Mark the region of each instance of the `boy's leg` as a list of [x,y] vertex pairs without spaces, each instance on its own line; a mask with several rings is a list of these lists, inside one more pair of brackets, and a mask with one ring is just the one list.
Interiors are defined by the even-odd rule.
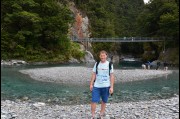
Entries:
[[91,111],[92,117],[95,117],[96,103],[91,102]]
[[101,108],[100,115],[103,115],[105,112],[106,102],[105,104],[102,100],[101,104]]
[[101,108],[100,115],[103,115],[105,113],[106,103],[108,102],[109,92],[109,87],[105,88],[102,88],[101,91],[101,95],[102,99]]
[[92,92],[92,96],[91,109],[92,117],[94,117],[95,116],[96,104],[97,103],[100,101],[100,89],[95,87],[94,86]]

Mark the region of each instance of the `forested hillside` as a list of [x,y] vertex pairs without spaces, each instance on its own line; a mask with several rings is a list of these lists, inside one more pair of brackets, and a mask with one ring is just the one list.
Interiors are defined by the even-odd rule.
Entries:
[[[89,16],[90,21],[91,25],[90,30],[91,28],[92,35],[91,37],[105,38],[112,37],[129,37],[136,36],[137,26],[136,21],[137,15],[141,12],[144,5],[144,4],[143,0],[120,0],[122,1],[112,0],[74,0],[79,9]],[[119,44],[111,43],[95,43],[97,44],[93,44],[93,48],[94,52],[97,52],[102,49],[106,49],[109,52],[115,51],[119,51],[120,49]],[[123,48],[123,45],[127,48],[132,46],[132,44],[127,44],[129,45],[124,44],[123,43],[121,48]],[[139,47],[139,45],[137,42],[136,46]],[[123,49],[119,52],[124,51],[124,49]]]
[[[104,37],[102,38],[111,37],[171,37],[173,41],[169,42],[165,42],[166,48],[177,47],[178,50],[179,44],[179,4],[179,0],[153,0],[148,4],[144,4],[143,0],[123,0],[119,1],[115,0],[74,0],[76,4],[83,12],[89,16],[91,25],[92,37]],[[93,44],[93,48],[95,52],[99,51],[101,49],[105,49],[109,51],[118,51],[118,53],[128,53],[142,57],[145,60],[153,60],[158,59],[159,55],[163,50],[164,45],[162,41],[157,43],[123,43],[119,44],[99,43]],[[148,51],[145,53],[143,52]]]
[[69,9],[64,2],[60,2],[53,0],[3,0],[1,4],[1,47],[2,59],[22,59],[30,61],[54,61],[63,62],[67,60],[72,56],[76,58],[82,57],[83,53],[79,51],[79,47],[77,44],[70,42],[67,36],[69,27],[69,24],[72,24],[74,19]]
[[[91,37],[105,38],[112,37],[159,37],[157,36],[171,37],[174,42],[166,42],[166,48],[179,48],[179,0],[153,0],[148,4],[144,4],[143,0],[2,0],[1,7],[1,51],[2,55],[1,58],[6,59],[18,58],[30,61],[66,61],[71,57],[80,58],[85,54],[79,50],[79,46],[68,39],[68,27],[74,23],[75,19],[68,6],[69,2],[74,2],[76,7],[84,14],[88,16],[90,24],[89,29],[91,33]],[[136,56],[141,57],[145,60],[153,60],[157,59],[164,46],[163,43],[123,43],[119,44],[111,43],[93,43],[92,47],[96,57],[97,53],[100,49],[105,49],[109,52],[116,52],[119,54],[126,54],[130,53]]]

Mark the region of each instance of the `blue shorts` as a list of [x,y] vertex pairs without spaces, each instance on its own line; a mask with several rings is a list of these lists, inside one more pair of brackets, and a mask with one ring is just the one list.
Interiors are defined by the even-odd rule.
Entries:
[[109,89],[110,87],[101,88],[93,87],[92,94],[92,102],[96,103],[100,102],[100,97],[101,97],[103,102],[106,103],[107,103],[109,95]]

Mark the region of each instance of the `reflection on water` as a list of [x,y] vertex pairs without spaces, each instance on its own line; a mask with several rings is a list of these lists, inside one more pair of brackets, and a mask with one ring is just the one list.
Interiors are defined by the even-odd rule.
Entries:
[[119,65],[120,68],[121,66],[121,69],[128,69],[141,68],[142,62],[140,61],[135,61],[131,62],[127,61],[121,61]]
[[155,78],[150,80],[137,81],[133,82],[119,83],[115,85],[115,94],[118,94],[116,95],[115,95],[113,100],[115,100],[118,102],[119,100],[124,101],[133,101],[144,100],[159,99],[168,98],[174,96],[175,94],[179,94],[179,72],[175,71],[174,70],[173,74],[168,75],[167,77],[165,76],[159,78]]
[[[60,84],[41,82],[34,80],[33,80],[27,75],[21,74],[21,73],[17,71],[20,69],[46,67],[63,66],[61,65],[44,65],[40,66],[36,66],[12,67],[1,67],[1,99],[9,99],[13,100],[18,99],[24,99],[22,98],[27,97],[32,101],[40,101],[59,104],[86,104],[90,102],[91,97],[91,93],[89,90],[89,85],[78,85]],[[112,102],[132,101],[145,100],[157,99],[168,98],[174,96],[175,94],[179,94],[179,72],[174,70],[173,74],[161,77],[156,79],[156,78],[149,80],[121,83],[117,83],[115,84],[114,95],[108,99]],[[80,66],[78,65],[62,65],[65,66]],[[117,68],[118,67],[122,68],[122,65],[118,66],[114,66]],[[139,67],[135,66],[133,67],[137,68]],[[88,67],[92,67],[92,64],[91,66]]]

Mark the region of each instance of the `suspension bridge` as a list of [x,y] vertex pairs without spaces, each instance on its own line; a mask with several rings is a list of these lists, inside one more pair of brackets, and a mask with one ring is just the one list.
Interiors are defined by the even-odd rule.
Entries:
[[106,42],[119,43],[128,42],[130,43],[135,42],[133,43],[140,42],[163,42],[164,48],[164,52],[165,50],[165,42],[168,41],[173,41],[173,38],[169,37],[130,37],[114,38],[79,38],[75,36],[72,36],[71,39],[74,42],[78,42],[83,44],[84,45],[86,50],[89,48],[89,43],[98,42]]
[[77,42],[117,42],[115,43],[122,42],[155,42],[164,41],[164,42],[168,40],[168,41],[172,39],[173,38],[161,37],[131,37],[115,38],[78,38],[74,36],[71,38],[72,41]]

